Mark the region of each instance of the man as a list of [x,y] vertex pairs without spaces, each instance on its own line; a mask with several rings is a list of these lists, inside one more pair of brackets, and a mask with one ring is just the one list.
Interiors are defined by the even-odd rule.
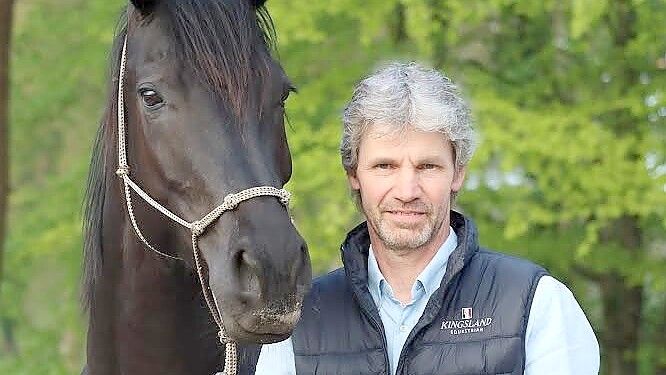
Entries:
[[479,374],[578,375],[597,374],[599,367],[599,347],[593,331],[571,292],[542,268],[525,260],[479,248],[475,227],[470,219],[452,210],[450,205],[463,184],[466,167],[474,151],[474,136],[468,107],[451,81],[437,72],[412,64],[391,64],[360,82],[344,113],[341,155],[351,188],[367,220],[350,232],[342,246],[343,268],[317,279],[304,305],[302,318],[290,340],[262,347],[256,374]]

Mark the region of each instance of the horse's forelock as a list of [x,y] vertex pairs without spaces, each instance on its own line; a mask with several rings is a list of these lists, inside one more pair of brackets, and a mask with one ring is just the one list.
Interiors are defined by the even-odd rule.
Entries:
[[182,66],[190,68],[197,79],[208,87],[214,94],[226,99],[237,116],[242,117],[248,110],[250,83],[255,79],[264,79],[268,74],[269,47],[272,46],[275,34],[270,17],[264,7],[255,8],[252,3],[246,0],[234,1],[210,0],[164,0],[162,6],[163,15],[166,19],[168,27],[173,36],[178,59]]

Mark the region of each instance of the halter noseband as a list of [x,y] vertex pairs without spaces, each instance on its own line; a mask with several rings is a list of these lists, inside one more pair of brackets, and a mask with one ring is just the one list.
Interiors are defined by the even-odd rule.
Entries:
[[197,272],[205,300],[219,330],[218,335],[221,344],[225,346],[225,360],[223,372],[215,375],[237,375],[237,350],[236,343],[226,335],[220,311],[214,296],[204,280],[200,258],[200,252],[198,246],[198,238],[203,234],[207,227],[215,221],[225,212],[233,209],[240,203],[255,197],[264,196],[275,196],[287,208],[291,195],[288,191],[270,186],[262,186],[249,188],[236,193],[229,194],[224,198],[223,203],[197,221],[189,222],[181,218],[159,203],[134,182],[130,179],[130,171],[127,161],[125,125],[124,95],[123,90],[126,60],[127,36],[125,36],[122,53],[118,82],[118,166],[116,173],[123,181],[127,210],[134,230],[139,238],[149,249],[162,256],[168,258],[182,260],[182,259],[165,253],[158,250],[148,242],[142,233],[137,223],[132,204],[130,189],[134,190],[142,199],[167,217],[190,230],[194,257]]

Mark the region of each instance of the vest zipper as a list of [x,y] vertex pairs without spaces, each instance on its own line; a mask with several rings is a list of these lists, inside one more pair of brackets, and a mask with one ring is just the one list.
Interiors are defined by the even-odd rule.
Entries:
[[[429,323],[420,327],[419,328],[419,323],[427,311],[427,305],[430,299],[426,303],[426,308],[417,322],[414,328],[418,327],[418,328],[418,330],[411,333],[406,339],[400,354],[398,362],[396,365],[396,375],[398,375],[404,366],[405,357],[407,353],[405,349],[414,339],[419,332],[424,329],[427,325],[432,324],[432,320],[434,317],[430,319]],[[448,279],[446,273],[443,278],[443,282],[440,286],[441,290],[437,290],[436,292],[432,294],[430,298],[434,298],[436,294],[439,294],[442,299],[442,304],[438,307],[437,312],[441,311],[442,307],[450,285],[455,278],[462,269],[462,267],[451,271],[453,271]]]
[[[354,289],[354,296],[359,304],[361,311],[371,323],[378,332],[379,332],[382,339],[383,351],[385,362],[385,366],[387,370],[386,375],[392,375],[391,372],[388,352],[388,348],[386,336],[383,326],[380,322],[371,312],[371,307],[374,306],[374,302],[370,302],[370,306],[367,300],[361,299],[361,295],[362,289],[360,292],[358,285],[355,283],[352,285]],[[344,254],[344,246],[341,246],[341,250]]]
[[385,360],[385,365],[387,369],[386,375],[391,375],[391,372],[388,352],[387,347],[388,347],[387,342],[386,335],[383,326],[370,312],[366,311],[366,306],[361,305],[362,309],[361,310],[371,322],[376,330],[381,334],[382,340],[383,348],[382,348]]

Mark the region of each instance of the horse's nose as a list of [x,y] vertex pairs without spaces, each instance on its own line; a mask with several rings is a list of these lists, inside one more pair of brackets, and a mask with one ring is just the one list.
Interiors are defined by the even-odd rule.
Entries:
[[247,240],[239,241],[243,245],[238,248],[235,257],[235,267],[238,286],[238,295],[240,300],[249,307],[256,308],[264,307],[272,302],[291,298],[293,296],[303,296],[306,292],[309,285],[311,276],[307,246],[302,238],[296,234],[284,245],[284,249],[268,249],[263,252],[254,247],[264,247],[255,242]]

